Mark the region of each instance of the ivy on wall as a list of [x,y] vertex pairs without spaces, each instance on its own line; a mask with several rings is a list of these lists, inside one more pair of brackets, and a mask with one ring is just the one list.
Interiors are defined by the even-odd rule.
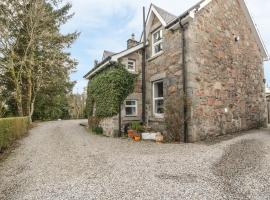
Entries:
[[119,113],[119,106],[123,103],[127,96],[133,92],[136,79],[136,75],[129,73],[125,68],[125,66],[119,63],[114,63],[107,69],[103,71],[96,75],[93,79],[89,80],[87,92],[87,110],[88,116],[92,116],[95,111],[95,116],[99,118],[105,118],[114,116]]

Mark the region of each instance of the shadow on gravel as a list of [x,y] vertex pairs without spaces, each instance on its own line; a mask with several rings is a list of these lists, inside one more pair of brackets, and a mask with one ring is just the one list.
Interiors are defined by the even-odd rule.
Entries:
[[265,156],[265,152],[263,150],[263,142],[256,140],[243,140],[229,146],[222,157],[213,167],[213,171],[215,175],[219,178],[223,188],[225,196],[229,199],[249,199],[250,190],[249,192],[240,187],[244,185],[244,178],[259,171],[261,166],[261,162]]

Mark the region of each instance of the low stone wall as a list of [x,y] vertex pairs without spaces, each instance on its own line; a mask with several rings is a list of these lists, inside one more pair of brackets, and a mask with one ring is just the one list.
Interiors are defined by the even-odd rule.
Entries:
[[106,118],[101,120],[100,125],[103,129],[103,134],[110,137],[114,137],[118,135],[119,128],[118,125],[118,116],[116,117]]

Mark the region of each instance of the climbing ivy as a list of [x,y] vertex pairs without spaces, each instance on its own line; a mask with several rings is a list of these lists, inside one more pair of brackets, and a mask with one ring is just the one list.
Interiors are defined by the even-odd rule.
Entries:
[[88,116],[93,116],[94,108],[95,106],[95,116],[99,118],[103,118],[115,116],[119,113],[119,105],[122,104],[129,94],[133,92],[136,78],[136,75],[129,73],[125,68],[125,66],[119,63],[113,63],[110,67],[96,75],[93,79],[90,80],[88,84],[87,97],[87,108]]

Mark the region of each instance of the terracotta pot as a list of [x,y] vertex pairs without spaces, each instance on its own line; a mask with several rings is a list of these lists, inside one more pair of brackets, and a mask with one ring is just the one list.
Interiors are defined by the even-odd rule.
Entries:
[[128,130],[128,137],[133,138],[133,137],[135,133],[133,130]]
[[134,136],[133,139],[135,141],[140,141],[141,139],[141,137],[139,136]]

